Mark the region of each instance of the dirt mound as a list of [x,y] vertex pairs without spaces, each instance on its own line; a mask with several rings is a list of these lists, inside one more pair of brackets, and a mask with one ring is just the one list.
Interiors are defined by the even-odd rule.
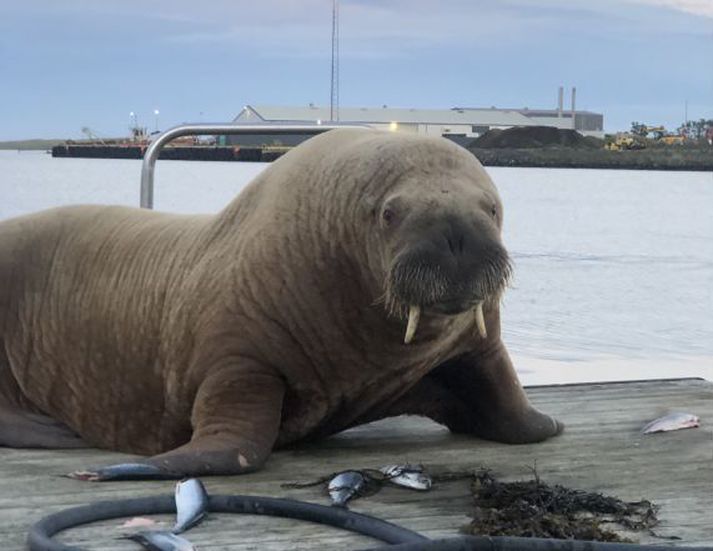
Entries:
[[527,127],[513,127],[505,130],[495,129],[490,130],[475,140],[469,145],[469,149],[478,148],[486,149],[491,148],[513,148],[517,149],[551,147],[588,148],[601,147],[598,140],[586,137],[571,129],[561,129],[545,126],[529,126]]

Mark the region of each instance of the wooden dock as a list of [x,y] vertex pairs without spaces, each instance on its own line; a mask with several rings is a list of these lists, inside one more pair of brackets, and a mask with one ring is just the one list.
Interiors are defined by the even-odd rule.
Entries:
[[[673,545],[713,545],[713,383],[698,379],[535,387],[528,390],[531,399],[539,408],[560,418],[568,425],[563,436],[536,445],[508,446],[450,434],[443,428],[422,418],[406,417],[387,420],[351,430],[316,444],[273,454],[265,470],[245,476],[204,478],[209,493],[262,495],[293,498],[325,504],[329,501],[320,488],[282,489],[281,483],[311,480],[343,469],[374,467],[403,462],[422,463],[433,473],[487,467],[504,480],[530,479],[534,464],[542,481],[613,495],[628,501],[647,499],[661,506],[656,534],[673,540],[644,535],[640,542]],[[96,450],[50,451],[0,449],[0,548],[7,551],[24,549],[28,527],[48,513],[96,501],[172,493],[174,484],[169,481],[99,483],[80,482],[55,476],[78,468],[125,461],[127,456]],[[201,550],[249,550],[356,549],[375,545],[372,539],[308,523],[255,516],[213,515],[186,535]],[[434,538],[456,536],[460,527],[468,523],[471,500],[467,480],[437,484],[430,492],[421,493],[389,487],[376,494],[353,502],[351,508],[390,521]],[[116,539],[127,531],[120,526],[125,519],[116,519],[64,532],[59,540],[89,549],[104,550],[139,550],[137,543]],[[686,411],[700,416],[702,427],[644,436],[639,431],[645,423],[669,411]],[[172,516],[153,517],[171,527]]]

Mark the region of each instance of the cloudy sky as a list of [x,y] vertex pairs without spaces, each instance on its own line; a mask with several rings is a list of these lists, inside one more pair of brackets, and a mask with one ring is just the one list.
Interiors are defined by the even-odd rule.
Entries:
[[[577,86],[577,107],[604,113],[606,130],[626,129],[633,120],[674,128],[683,120],[687,101],[689,118],[713,118],[713,0],[340,0],[341,104],[345,106],[377,106],[447,108],[455,106],[555,107],[558,85]],[[153,130],[157,108],[160,128],[187,121],[230,121],[245,104],[324,105],[329,103],[331,0],[1,0],[0,5],[0,140],[39,137],[78,137],[84,125],[103,136],[126,135],[131,111]]]

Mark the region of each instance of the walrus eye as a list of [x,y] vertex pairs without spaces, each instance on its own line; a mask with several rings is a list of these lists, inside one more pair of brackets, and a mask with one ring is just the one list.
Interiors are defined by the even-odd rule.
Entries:
[[491,214],[493,218],[497,218],[497,209],[496,205],[493,204],[491,208]]
[[384,221],[387,225],[390,225],[394,220],[396,216],[393,210],[387,208],[382,212],[382,217]]

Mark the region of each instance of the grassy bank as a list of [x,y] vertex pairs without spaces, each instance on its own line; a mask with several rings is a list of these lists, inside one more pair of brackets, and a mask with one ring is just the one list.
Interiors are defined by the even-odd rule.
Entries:
[[684,148],[672,146],[671,147],[620,151],[610,151],[603,149],[579,149],[562,147],[550,148],[530,148],[526,149],[508,148],[488,149],[472,147],[468,149],[486,166],[540,167],[557,168],[635,169],[644,170],[668,170],[713,171],[713,147],[705,148]]

